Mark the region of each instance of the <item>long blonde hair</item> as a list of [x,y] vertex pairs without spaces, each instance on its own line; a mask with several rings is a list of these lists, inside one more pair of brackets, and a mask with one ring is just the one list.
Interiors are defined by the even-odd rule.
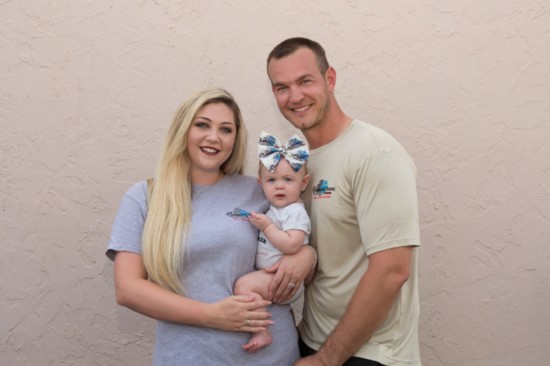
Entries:
[[149,279],[159,285],[176,293],[183,294],[185,289],[180,275],[182,267],[186,238],[191,218],[191,182],[189,174],[191,164],[187,149],[188,132],[198,112],[206,105],[212,103],[223,103],[233,111],[237,131],[233,152],[220,168],[222,172],[229,175],[236,174],[242,174],[247,142],[247,133],[240,110],[232,95],[222,88],[207,88],[196,93],[187,99],[178,110],[168,132],[164,147],[156,168],[155,178],[148,204],[148,212],[144,227],[142,239],[142,253],[144,263]]

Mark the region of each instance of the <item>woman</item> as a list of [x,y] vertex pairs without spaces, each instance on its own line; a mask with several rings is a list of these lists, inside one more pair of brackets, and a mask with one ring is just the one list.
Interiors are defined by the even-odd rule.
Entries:
[[[233,285],[237,278],[253,270],[258,232],[247,220],[232,214],[236,207],[249,211],[266,212],[268,204],[256,180],[242,175],[247,135],[238,106],[230,94],[223,89],[211,88],[199,92],[189,98],[178,111],[169,131],[150,194],[146,182],[137,183],[124,196],[114,223],[107,254],[115,263],[115,282],[117,303],[157,320],[154,365],[222,365],[227,364],[250,365],[290,365],[299,357],[295,326],[288,306],[273,305],[262,311],[270,303],[247,296],[232,296]],[[315,259],[313,251],[306,247],[279,267],[274,284],[274,299],[287,298],[293,295],[297,286],[287,286],[302,283]],[[253,354],[247,353],[240,347],[248,341],[249,333],[263,331],[268,325],[273,334],[273,344]],[[299,260],[308,264],[294,265]]]

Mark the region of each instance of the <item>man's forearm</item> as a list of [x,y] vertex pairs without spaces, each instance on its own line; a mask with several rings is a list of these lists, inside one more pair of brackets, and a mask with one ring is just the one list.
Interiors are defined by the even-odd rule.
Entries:
[[373,335],[386,319],[404,282],[407,280],[410,267],[410,250],[405,247],[390,250],[377,257],[371,257],[369,267],[361,279],[354,293],[346,311],[340,322],[315,356],[323,360],[325,365],[340,365],[356,353],[359,348]]

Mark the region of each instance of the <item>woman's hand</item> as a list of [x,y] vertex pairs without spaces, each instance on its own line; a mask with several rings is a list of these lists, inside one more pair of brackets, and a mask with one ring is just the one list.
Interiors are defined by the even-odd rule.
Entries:
[[271,302],[264,300],[254,300],[253,296],[243,295],[237,295],[228,297],[213,304],[207,304],[206,310],[207,327],[228,331],[257,332],[264,330],[274,322],[270,319],[271,315],[266,308]]
[[273,322],[269,319],[271,315],[266,308],[271,302],[264,300],[254,300],[253,296],[246,295],[230,296],[213,304],[204,303],[169,291],[148,280],[146,271],[140,254],[127,252],[117,252],[115,259],[115,278],[116,298],[118,303],[142,314],[158,320],[169,321],[175,323],[201,327],[207,327],[229,331],[257,332],[263,330]]
[[272,266],[265,269],[266,272],[275,274],[273,279],[269,288],[269,294],[275,303],[284,303],[289,301],[296,293],[300,287],[305,281],[314,270],[316,262],[316,252],[310,245],[304,245],[297,254],[285,255],[276,263]]

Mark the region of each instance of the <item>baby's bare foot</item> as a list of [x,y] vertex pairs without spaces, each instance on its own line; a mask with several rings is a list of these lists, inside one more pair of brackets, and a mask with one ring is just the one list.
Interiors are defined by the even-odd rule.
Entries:
[[252,337],[247,344],[242,346],[244,350],[250,353],[253,353],[264,347],[272,343],[272,337],[269,331],[261,331],[263,332],[253,333]]

